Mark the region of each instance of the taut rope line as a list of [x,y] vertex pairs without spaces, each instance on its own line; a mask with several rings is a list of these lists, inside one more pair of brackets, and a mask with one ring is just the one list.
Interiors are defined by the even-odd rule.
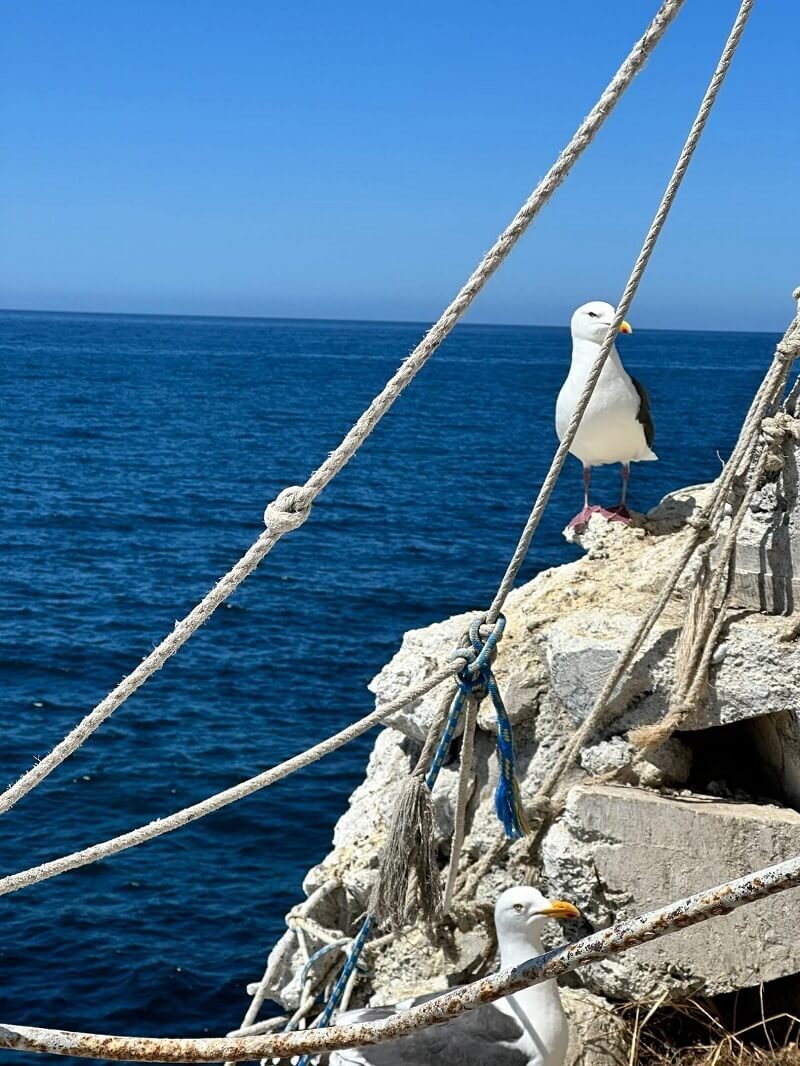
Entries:
[[580,423],[621,325],[626,316],[657,241],[727,73],[756,0],[743,0],[719,61],[701,103],[697,114],[627,283],[614,318],[596,358],[565,433],[555,454],[549,470],[487,616],[490,623],[496,619],[515,582],[532,540],[567,457]]
[[600,129],[681,8],[686,0],[665,0],[656,15],[560,155],[447,308],[338,445],[303,486],[284,489],[265,511],[266,530],[242,557],[181,622],[177,622],[172,632],[44,757],[0,795],[0,814],[11,808],[81,746],[111,714],[153,674],[165,664],[258,565],[284,534],[295,529],[307,519],[314,500],[354,455],[398,397],[441,344],[562,182]]
[[625,919],[573,943],[454,990],[381,1021],[286,1033],[228,1038],[162,1038],[104,1035],[0,1024],[0,1047],[21,1051],[31,1051],[112,1060],[174,1062],[246,1061],[251,1059],[294,1056],[382,1043],[451,1020],[467,1010],[476,1008],[578,968],[586,963],[613,956],[668,934],[730,912],[739,907],[800,885],[800,856],[781,863],[693,895],[637,917]]
[[273,784],[320,759],[366,732],[390,715],[403,707],[409,701],[420,697],[454,675],[463,666],[463,659],[441,668],[429,678],[390,703],[374,711],[303,752],[255,776],[166,817],[154,820],[131,831],[80,850],[0,879],[0,896],[9,894],[57,875],[95,862],[168,833],[206,816]]
[[[463,663],[462,659],[441,668],[426,681],[421,683],[390,704],[375,711],[304,752],[258,775],[189,807],[127,833],[60,858],[0,879],[0,895],[9,893],[67,871],[85,865],[170,832],[268,786],[313,762],[367,731],[380,721],[458,672]],[[622,320],[637,288],[696,147],[736,49],[755,0],[743,0],[727,42],[626,286],[620,306],[604,341],[562,444],[558,450],[526,525],[525,530],[487,617],[491,617],[498,604],[505,601],[517,572],[566,457],[565,445],[577,428]],[[577,733],[548,779],[552,783],[573,759],[590,730],[594,728],[616,684],[671,594],[674,585],[664,590],[619,660],[613,672],[614,682],[609,678],[590,716]],[[536,802],[545,811],[549,806],[550,789],[546,783],[538,794],[530,811],[533,817],[537,817]],[[5,793],[6,798],[45,763],[46,758]],[[674,578],[675,584],[700,538],[699,534]],[[754,425],[753,408],[764,391],[762,384],[745,426]],[[19,795],[23,795],[39,781],[28,784]],[[665,14],[662,8],[650,28]],[[0,813],[5,808],[0,797]],[[737,464],[729,460],[730,469]]]

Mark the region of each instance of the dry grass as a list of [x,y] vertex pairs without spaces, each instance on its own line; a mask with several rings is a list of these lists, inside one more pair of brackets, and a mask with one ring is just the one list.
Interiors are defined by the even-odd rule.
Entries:
[[711,1001],[695,998],[678,1003],[668,1003],[663,995],[657,1000],[629,1004],[622,1008],[622,1014],[631,1029],[628,1066],[800,1066],[800,1019],[786,1011],[767,1015],[764,1011],[762,997],[760,1018],[740,1026],[731,1025]]

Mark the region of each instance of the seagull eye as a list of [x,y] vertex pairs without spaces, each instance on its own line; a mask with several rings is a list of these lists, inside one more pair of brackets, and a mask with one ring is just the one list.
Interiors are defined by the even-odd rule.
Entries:
[[589,311],[588,313],[589,317],[596,318],[599,316],[596,312]]
[[514,911],[521,913],[524,909],[522,904],[518,903],[519,904],[514,904],[513,907]]

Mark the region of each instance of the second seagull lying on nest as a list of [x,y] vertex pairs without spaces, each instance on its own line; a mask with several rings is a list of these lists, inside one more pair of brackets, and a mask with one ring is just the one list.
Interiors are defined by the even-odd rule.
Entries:
[[[657,455],[652,451],[654,428],[647,393],[643,385],[625,371],[615,345],[610,351],[569,451],[582,462],[584,470],[584,507],[569,523],[570,529],[583,530],[592,514],[597,513],[611,521],[629,522],[630,516],[627,507],[627,487],[630,462],[657,460]],[[615,309],[605,302],[590,302],[578,308],[571,318],[572,352],[570,371],[557,399],[556,412],[556,428],[559,439],[563,438],[591,369],[615,314]],[[590,506],[589,495],[592,466],[622,463],[622,490],[620,503],[612,509]],[[633,332],[627,322],[622,322],[620,333]]]
[[[442,1063],[452,1066],[564,1066],[568,1042],[568,1026],[556,980],[548,980],[490,1004],[460,1014],[450,1022],[414,1032],[405,1037],[382,1044],[335,1052],[330,1055],[330,1066],[437,1066]],[[534,887],[518,886],[505,891],[498,899],[494,910],[501,968],[511,968],[543,953],[541,930],[547,918],[577,918],[580,914],[575,906],[563,900],[549,901]],[[383,1020],[397,1011],[431,999],[436,993],[389,1008],[365,1008],[344,1013],[337,1018],[336,1024]]]

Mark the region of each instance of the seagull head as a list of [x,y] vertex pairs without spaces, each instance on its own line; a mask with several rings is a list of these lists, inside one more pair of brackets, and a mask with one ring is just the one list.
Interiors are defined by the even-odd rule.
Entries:
[[499,939],[521,938],[538,941],[540,926],[549,918],[578,918],[581,912],[573,904],[563,900],[549,900],[533,886],[517,886],[504,891],[497,900],[495,908],[495,922]]
[[[571,330],[573,341],[577,340],[590,341],[598,345],[602,343],[615,315],[615,308],[609,304],[598,300],[584,304],[574,312],[571,321]],[[619,333],[632,333],[631,326],[624,320],[620,327]]]

